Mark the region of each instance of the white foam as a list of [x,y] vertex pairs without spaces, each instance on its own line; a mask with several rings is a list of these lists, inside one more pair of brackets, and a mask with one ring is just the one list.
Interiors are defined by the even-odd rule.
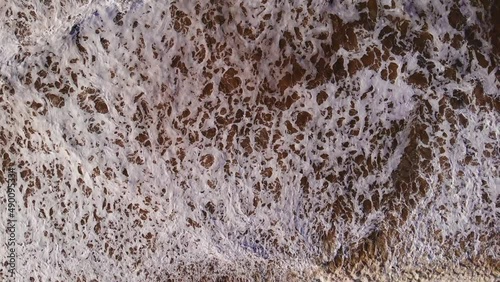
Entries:
[[[440,238],[451,238],[456,246],[473,231],[475,237],[458,259],[478,253],[497,254],[499,246],[487,246],[478,237],[499,231],[489,225],[497,221],[499,188],[498,165],[498,112],[473,109],[473,104],[453,111],[466,117],[467,127],[438,116],[441,98],[449,97],[455,90],[463,90],[472,101],[477,79],[481,81],[486,96],[498,99],[498,81],[494,70],[489,72],[473,60],[470,71],[458,67],[460,83],[441,77],[422,90],[407,81],[414,71],[430,72],[419,65],[419,54],[410,51],[381,63],[380,71],[364,68],[354,75],[310,89],[304,79],[279,93],[279,81],[294,66],[278,67],[274,63],[292,55],[313,79],[317,75],[310,57],[325,53],[317,36],[334,28],[327,15],[333,12],[345,22],[361,20],[353,1],[312,1],[311,11],[300,1],[283,2],[233,1],[211,11],[210,19],[222,14],[226,23],[203,24],[204,16],[212,6],[201,0],[199,15],[189,2],[107,1],[32,3],[37,18],[26,22],[32,34],[16,37],[13,26],[7,24],[19,11],[29,10],[16,0],[0,9],[2,16],[10,7],[14,13],[0,24],[0,69],[3,86],[13,87],[15,94],[3,94],[1,105],[13,110],[10,115],[0,115],[2,130],[20,138],[19,144],[13,136],[7,143],[19,151],[10,155],[17,164],[17,173],[29,168],[32,174],[19,182],[18,272],[24,276],[39,275],[43,281],[50,279],[75,280],[77,276],[102,281],[143,281],[157,277],[182,277],[182,267],[199,267],[192,272],[194,280],[209,272],[252,279],[257,274],[279,280],[292,271],[304,278],[329,279],[324,266],[338,256],[346,256],[374,232],[388,227],[387,203],[381,203],[382,209],[365,214],[360,195],[369,200],[377,192],[381,198],[395,191],[392,179],[407,151],[412,124],[428,123],[429,144],[432,154],[433,173],[416,172],[428,181],[428,193],[418,198],[405,223],[396,227],[402,239],[389,249],[386,269],[445,261],[447,251]],[[445,32],[455,33],[444,16],[450,5],[431,1],[396,2],[397,9],[379,10],[379,15],[391,14],[411,20],[410,29],[418,30],[425,24],[416,17],[421,12],[433,21],[428,30],[433,36],[432,60],[438,73],[460,58],[467,65],[467,45],[456,50],[441,38]],[[361,58],[374,43],[382,51],[378,33],[391,21],[381,17],[373,33],[356,30],[359,48],[349,51],[341,47],[327,62],[330,66],[342,57],[346,69],[350,60]],[[65,106],[53,106],[43,91],[34,89],[39,70],[47,70],[47,77],[40,82],[67,85],[74,90],[64,95],[53,86],[48,92],[63,98]],[[237,69],[243,91],[227,95],[219,90],[219,84],[230,67]],[[280,99],[297,92],[299,97],[288,110],[257,105],[257,95]],[[238,109],[245,111],[229,150],[225,145],[232,124],[220,127],[218,117],[235,118]],[[352,211],[346,212],[347,218],[337,217],[331,205],[342,197],[352,202]],[[385,80],[380,72],[388,66],[390,60],[398,64],[396,81]],[[283,53],[279,45],[285,30],[294,35],[296,27],[303,37],[287,43]],[[254,141],[262,130],[268,130],[269,143],[263,149]],[[172,16],[173,7],[189,16],[190,26]],[[311,121],[300,128],[297,119],[302,110],[311,114]],[[470,22],[477,20],[470,4],[460,8]],[[249,58],[261,47],[263,57],[254,69]],[[322,237],[332,228],[335,237],[328,251]],[[355,171],[379,160],[381,164],[365,175]],[[227,54],[213,62],[211,57],[224,42]],[[290,133],[285,121],[289,121],[303,136],[302,141]],[[433,113],[417,112],[424,100],[430,103]],[[237,24],[255,34],[255,39],[239,34]],[[213,83],[213,93],[206,98],[201,95],[206,84]],[[386,133],[400,120],[405,126],[395,134]],[[258,94],[266,78],[273,92]],[[207,169],[201,159],[210,153],[214,163]],[[330,173],[337,178],[346,171],[344,182],[326,180]],[[320,106],[316,99],[322,90],[329,96]],[[439,162],[440,153],[449,159],[449,169]],[[23,197],[28,187],[34,189],[25,206]],[[100,114],[95,103],[105,103],[108,111]],[[269,114],[268,126],[257,122],[264,114]],[[309,181],[308,193],[300,181],[304,175]],[[204,137],[211,128],[216,128],[214,139]],[[274,144],[272,140],[278,131],[283,137]],[[437,139],[445,138],[442,154]],[[218,42],[208,48],[209,35]],[[30,86],[24,83],[29,73],[33,77]],[[354,159],[360,155],[365,160],[359,166]],[[14,57],[29,52],[22,62]],[[196,58],[201,49],[206,53],[202,59]],[[52,66],[45,66],[52,51]],[[143,134],[148,136],[149,145],[139,137]],[[215,270],[208,270],[210,263],[216,261]],[[51,70],[57,61],[60,73]],[[73,72],[78,78],[78,86],[72,80]],[[267,167],[272,169],[270,177],[265,176]],[[245,143],[247,137],[250,141],[251,153]],[[56,166],[65,167],[58,176]],[[202,71],[214,74],[209,80]],[[316,177],[318,165],[325,165]],[[348,123],[358,118],[352,129]],[[484,157],[487,150],[494,157]],[[485,43],[484,52],[492,47]],[[78,43],[87,51],[79,51]]]

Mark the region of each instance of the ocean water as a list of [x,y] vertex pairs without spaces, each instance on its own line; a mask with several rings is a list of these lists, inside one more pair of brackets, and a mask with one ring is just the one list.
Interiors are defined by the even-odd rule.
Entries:
[[[0,281],[497,281],[500,276],[499,190],[500,30],[500,8],[496,1],[383,0],[355,1],[204,0],[194,1],[60,0],[27,1],[13,0],[0,2],[0,153],[2,157],[0,221],[2,242],[8,242],[9,217],[15,216],[15,276],[8,271],[8,244],[0,246],[4,266],[0,273]],[[8,211],[8,168],[15,173],[15,212]]]

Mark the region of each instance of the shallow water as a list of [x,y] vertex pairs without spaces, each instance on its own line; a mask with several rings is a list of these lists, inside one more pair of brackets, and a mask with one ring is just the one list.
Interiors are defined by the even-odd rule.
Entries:
[[[0,182],[7,184],[7,168],[14,167],[17,177],[16,271],[18,281],[220,281],[326,281],[470,280],[493,281],[499,277],[499,109],[499,25],[494,13],[500,10],[489,1],[460,1],[460,5],[442,1],[204,1],[42,1],[35,3],[15,0],[0,6],[1,24],[0,70],[1,76],[0,152],[3,158]],[[7,209],[1,209],[2,225],[8,221]],[[10,279],[4,268],[0,278]]]

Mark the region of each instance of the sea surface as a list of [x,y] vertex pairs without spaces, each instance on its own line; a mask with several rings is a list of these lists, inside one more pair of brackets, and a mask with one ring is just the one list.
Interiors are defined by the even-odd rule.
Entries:
[[[196,1],[122,0],[0,0],[0,185],[0,239],[6,242],[10,238],[6,230],[11,215],[15,217],[15,276],[8,273],[7,244],[0,246],[2,281],[500,281],[500,141],[500,2],[487,0],[362,0],[200,0]],[[15,212],[7,210],[9,168],[15,174]]]

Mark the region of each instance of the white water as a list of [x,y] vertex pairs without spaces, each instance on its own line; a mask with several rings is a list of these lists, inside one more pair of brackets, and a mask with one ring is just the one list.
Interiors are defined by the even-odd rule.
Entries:
[[[498,261],[498,197],[500,184],[498,168],[498,111],[490,104],[481,107],[473,92],[480,80],[485,96],[498,103],[500,86],[493,67],[482,67],[477,59],[472,59],[467,44],[455,49],[444,35],[460,33],[445,19],[451,5],[435,1],[409,3],[395,0],[395,8],[378,8],[378,20],[373,31],[356,29],[358,45],[354,48],[345,45],[328,57],[319,35],[336,29],[328,15],[333,13],[346,23],[361,19],[352,1],[311,1],[309,8],[303,1],[233,1],[217,6],[204,1],[167,2],[159,1],[54,1],[50,4],[12,1],[1,6],[0,58],[3,91],[1,103],[2,156],[7,152],[18,174],[18,281],[29,281],[29,276],[42,281],[76,281],[86,276],[87,281],[164,281],[168,278],[200,280],[204,276],[211,278],[227,275],[248,280],[336,279],[324,267],[337,256],[351,257],[356,247],[375,231],[398,230],[401,239],[387,239],[388,254],[379,273],[363,274],[359,277],[397,277],[401,271],[436,264],[448,264],[477,256]],[[409,34],[418,33],[426,23],[433,38],[425,49],[434,65],[434,80],[423,90],[408,82],[410,75],[418,71],[427,76],[433,75],[419,64],[419,53],[412,51],[391,55],[375,69],[363,68],[353,75],[324,81],[314,88],[307,84],[318,75],[312,57],[323,58],[330,67],[343,58],[346,71],[350,60],[363,58],[369,47],[383,48],[379,35],[385,26],[393,26],[388,15],[409,20]],[[389,215],[402,216],[389,205],[409,202],[405,199],[381,201],[379,209],[364,213],[363,200],[395,193],[394,175],[410,143],[412,125],[425,123],[429,142],[418,145],[431,150],[430,172],[417,165],[417,172],[429,185],[425,195],[410,195],[416,203],[403,223],[391,226]],[[452,111],[456,120],[461,113],[467,120],[466,125],[439,115],[441,100],[451,111],[450,98],[455,90],[463,91],[471,102]],[[292,55],[305,72],[300,81],[281,92],[279,83],[286,72],[296,72],[291,63],[285,68],[274,63]],[[219,86],[227,69],[234,68],[242,84],[228,94]],[[267,107],[262,96],[284,101],[296,92],[296,100],[289,108]],[[460,9],[469,26],[478,21],[475,6],[464,2]],[[398,64],[396,80],[384,80],[382,72],[392,62]],[[458,59],[465,66],[456,68],[457,81],[448,78],[442,73]],[[344,216],[338,216],[332,206],[342,195],[347,201]],[[279,47],[286,30],[293,34],[293,46]],[[399,120],[404,127],[392,135],[386,132]],[[493,47],[483,39],[480,51],[487,55]],[[418,109],[427,100],[433,112],[421,113]],[[259,145],[255,138],[267,131],[266,145]],[[253,33],[254,37],[238,32],[237,24]],[[251,61],[258,47],[262,50],[261,60]],[[334,237],[328,244],[322,239],[330,229]],[[317,102],[322,90],[329,96],[322,104]],[[213,92],[203,96],[203,89],[212,82]],[[35,89],[38,77],[42,83],[55,85]],[[367,164],[378,161],[382,164],[368,171]],[[55,94],[65,105],[49,101]],[[217,13],[224,17],[224,24],[214,20]],[[310,187],[304,190],[301,180],[305,177]],[[220,117],[234,120],[221,126]],[[1,224],[5,224],[7,215],[3,209]],[[300,118],[310,116],[310,120],[302,125]],[[189,19],[177,18],[181,10]],[[439,159],[444,155],[448,160],[447,166]],[[271,90],[263,91],[266,79]],[[298,131],[292,134],[287,121]],[[348,124],[358,116],[353,129]],[[426,20],[417,19],[422,10]],[[29,33],[19,34],[24,25]],[[203,23],[208,16],[214,23]],[[412,45],[412,34],[405,43]],[[454,256],[453,249],[462,250]],[[62,93],[65,84],[69,92]]]

